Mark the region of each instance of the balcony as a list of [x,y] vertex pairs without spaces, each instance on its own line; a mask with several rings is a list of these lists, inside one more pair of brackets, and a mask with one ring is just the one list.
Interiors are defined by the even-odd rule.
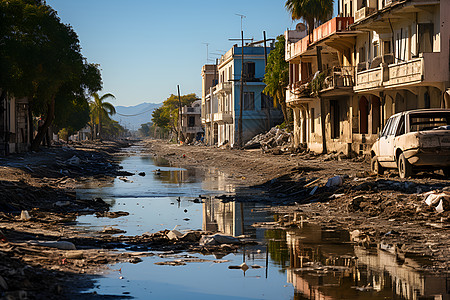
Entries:
[[359,22],[360,20],[364,19],[376,11],[376,10],[377,9],[368,7],[364,7],[356,11],[354,20],[355,22]]
[[354,67],[350,66],[343,67],[334,67],[329,69],[325,71],[325,78],[322,86],[321,93],[339,89],[341,89],[341,92],[348,88],[349,92],[353,92],[354,80]]
[[215,93],[221,93],[230,94],[232,90],[232,82],[221,82],[216,85]]
[[199,132],[202,132],[203,130],[201,126],[192,126],[187,127],[183,127],[182,129],[183,133],[188,134],[195,134]]
[[182,114],[185,115],[191,115],[200,114],[201,112],[201,108],[199,107],[186,107],[186,106],[182,108]]
[[214,113],[214,117],[213,115],[214,121],[226,123],[232,123],[233,119],[232,116],[232,112],[230,111],[226,111],[228,112],[220,112]]
[[382,87],[383,81],[383,71],[382,67],[379,67],[371,69],[357,72],[356,77],[356,84],[354,90],[357,91],[363,91],[365,90],[378,88]]
[[388,66],[388,70],[387,72],[388,76],[384,85],[387,87],[414,83],[421,82],[423,78],[423,58],[418,58],[409,61],[396,64],[392,64]]
[[300,56],[310,49],[310,46],[320,42],[336,33],[339,33],[347,31],[348,26],[353,23],[353,17],[336,17],[318,27],[314,29],[312,34],[305,37],[298,41],[294,43],[286,42],[285,55],[287,61],[288,61]]

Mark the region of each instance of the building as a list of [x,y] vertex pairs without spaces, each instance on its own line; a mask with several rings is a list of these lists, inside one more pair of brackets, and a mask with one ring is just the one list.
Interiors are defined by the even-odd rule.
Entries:
[[22,98],[18,99],[0,90],[1,97],[0,98],[0,155],[6,155],[13,153],[24,152],[28,150],[31,144],[29,111],[28,106],[29,106],[27,98]]
[[182,126],[182,130],[184,137],[188,142],[192,142],[200,139],[204,133],[202,126],[201,119],[201,100],[197,100],[192,103],[191,106],[184,106],[182,109],[181,120]]
[[397,112],[419,108],[449,107],[450,103],[449,89],[450,85],[449,43],[450,35],[449,16],[444,13],[450,11],[450,2],[429,0],[340,0],[338,4],[339,10],[338,16],[316,28],[310,37],[300,31],[286,31],[286,59],[290,64],[290,84],[287,91],[287,104],[294,109],[294,138],[296,146],[303,145],[316,152],[332,152],[368,154],[372,145],[388,118]]
[[242,48],[235,45],[220,58],[217,65],[205,65],[202,69],[202,123],[205,129],[205,141],[210,145],[225,145],[236,146],[239,141],[239,131],[241,80],[241,69],[243,77],[242,138],[243,144],[256,135],[269,129],[273,126],[282,122],[282,114],[280,110],[273,107],[272,101],[263,92],[265,85],[262,81],[265,73],[265,53],[270,53],[271,47],[264,48],[258,43],[251,43]]

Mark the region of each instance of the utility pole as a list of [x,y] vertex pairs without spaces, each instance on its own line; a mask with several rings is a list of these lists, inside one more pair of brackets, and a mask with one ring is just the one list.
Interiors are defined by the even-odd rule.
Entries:
[[239,109],[238,130],[238,147],[242,149],[243,143],[243,130],[242,126],[243,110],[243,106],[244,86],[244,42],[243,31],[241,31],[241,68],[240,89],[240,94]]
[[180,92],[179,85],[177,85],[178,94],[179,106],[179,141],[185,142],[184,141],[184,137],[182,127],[182,108]]
[[[268,124],[267,129],[270,130],[271,124],[271,109],[268,97],[265,93],[264,101],[266,102],[267,113],[268,119]],[[266,33],[267,32],[263,31],[264,45],[264,50],[265,66],[267,66],[267,57],[266,40]]]

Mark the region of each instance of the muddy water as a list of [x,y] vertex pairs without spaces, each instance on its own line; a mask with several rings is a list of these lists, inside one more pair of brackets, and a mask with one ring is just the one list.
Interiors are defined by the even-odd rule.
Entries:
[[[126,178],[118,178],[108,186],[87,186],[79,191],[79,196],[84,198],[101,197],[112,205],[112,211],[129,211],[129,216],[113,219],[84,216],[78,219],[80,226],[100,229],[112,226],[126,231],[128,236],[175,228],[182,230],[199,229],[217,231],[236,236],[246,234],[257,240],[259,245],[243,248],[239,253],[218,257],[193,253],[156,253],[137,264],[128,263],[111,265],[110,270],[97,280],[95,287],[87,293],[138,299],[418,299],[450,299],[450,279],[426,275],[413,267],[421,263],[409,258],[399,258],[392,254],[378,249],[369,250],[354,246],[349,240],[349,232],[335,228],[329,228],[303,222],[300,227],[290,230],[272,229],[250,226],[258,222],[272,222],[280,216],[270,216],[263,208],[254,204],[222,203],[213,198],[201,203],[192,202],[198,195],[228,192],[233,192],[233,187],[227,184],[226,176],[215,170],[203,174],[195,170],[185,170],[171,167],[164,161],[141,155],[138,148],[133,148],[136,153],[123,159],[121,164],[125,170],[137,174]],[[243,262],[255,267],[246,271],[229,269],[228,266],[241,264]],[[169,261],[182,261],[185,265],[171,266],[154,264]],[[140,172],[145,172],[145,176],[136,175]]]

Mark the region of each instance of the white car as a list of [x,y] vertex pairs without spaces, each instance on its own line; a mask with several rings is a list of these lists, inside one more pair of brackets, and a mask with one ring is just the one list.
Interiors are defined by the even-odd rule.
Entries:
[[386,168],[398,168],[400,178],[405,178],[409,177],[417,170],[431,170],[442,169],[446,178],[450,177],[450,109],[421,109],[397,113],[389,118],[380,136],[371,148],[371,168],[374,173],[382,175]]

